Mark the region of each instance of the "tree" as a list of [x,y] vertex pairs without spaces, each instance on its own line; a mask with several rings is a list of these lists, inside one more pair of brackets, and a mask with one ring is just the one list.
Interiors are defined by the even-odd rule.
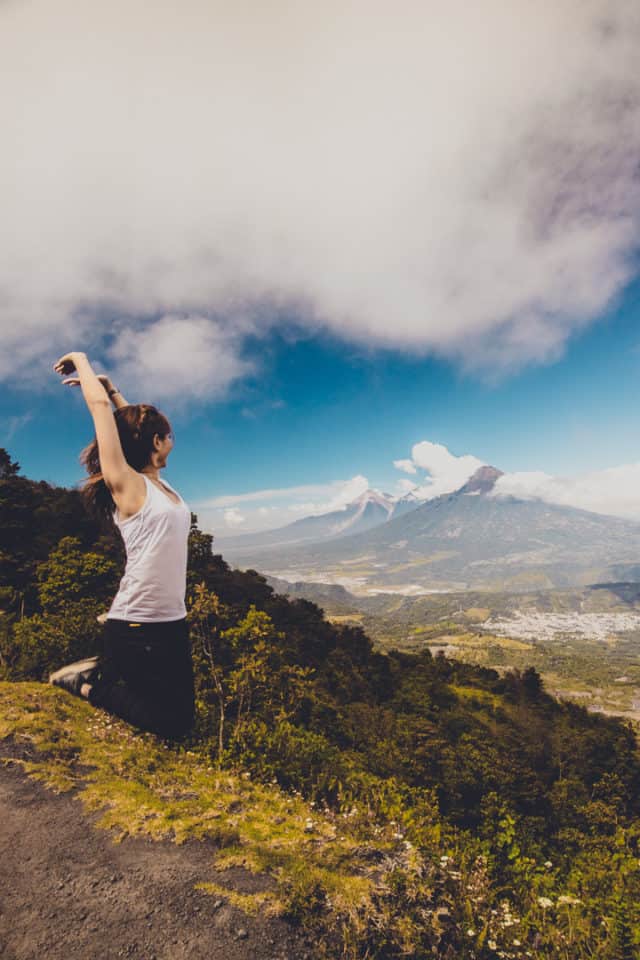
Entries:
[[0,480],[5,480],[12,477],[17,476],[20,470],[20,465],[12,460],[7,450],[3,448],[0,448]]
[[222,665],[215,654],[219,632],[219,625],[225,609],[216,594],[208,590],[204,582],[195,585],[188,598],[188,615],[195,672],[196,705],[202,714],[201,721],[207,728],[213,709],[217,708],[217,740],[218,763],[221,764],[223,759],[226,709],[226,693]]
[[534,667],[531,666],[526,668],[522,674],[521,680],[523,691],[526,697],[531,700],[538,700],[543,692],[543,683],[540,675]]
[[622,895],[619,895],[615,901],[613,917],[613,925],[610,951],[608,956],[609,960],[637,960],[638,955],[633,944],[632,932],[628,908]]
[[236,654],[235,665],[228,678],[229,698],[235,712],[234,737],[241,736],[242,726],[253,711],[259,713],[261,718],[269,723],[276,723],[293,717],[297,707],[309,686],[312,669],[286,662],[283,649],[284,634],[275,631],[271,617],[252,606],[246,616],[234,627],[224,632],[223,637],[229,643]]
[[60,610],[43,614],[37,613],[14,624],[9,638],[5,641],[0,636],[0,660],[12,680],[44,680],[51,671],[65,664],[100,652],[102,629],[96,618],[100,609],[93,600],[85,598],[69,604]]
[[54,612],[62,610],[69,604],[81,599],[88,599],[97,603],[105,603],[111,598],[117,586],[117,566],[113,560],[98,553],[82,551],[79,539],[71,537],[64,537],[50,554],[47,560],[38,566],[37,573],[39,584],[39,597],[42,608],[45,612]]

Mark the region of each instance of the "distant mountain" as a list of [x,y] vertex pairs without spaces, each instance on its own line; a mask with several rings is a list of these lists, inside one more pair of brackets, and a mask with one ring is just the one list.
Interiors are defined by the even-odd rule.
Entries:
[[370,488],[343,508],[326,514],[308,516],[278,529],[252,534],[247,534],[224,538],[216,537],[216,542],[224,553],[231,556],[238,552],[257,551],[274,547],[287,547],[311,541],[321,541],[367,531],[387,521],[394,512],[396,500],[389,495]]
[[486,465],[479,468],[472,476],[457,492],[461,494],[477,495],[490,493],[493,489],[497,480],[504,475],[503,472],[489,465]]
[[388,519],[396,518],[415,509],[423,504],[425,500],[419,499],[412,491],[394,502],[392,513]]
[[494,485],[501,472],[492,467],[483,467],[457,491],[417,505],[409,511],[362,531],[344,529],[341,537],[261,551],[223,550],[227,559],[244,566],[258,564],[260,569],[290,580],[321,579],[363,589],[419,587],[427,589],[462,589],[471,588],[519,590],[576,586],[612,579],[612,571],[624,564],[640,563],[640,523],[532,500],[495,496]]

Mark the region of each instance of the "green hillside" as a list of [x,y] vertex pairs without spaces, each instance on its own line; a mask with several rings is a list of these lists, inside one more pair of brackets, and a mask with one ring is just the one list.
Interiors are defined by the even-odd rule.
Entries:
[[[640,585],[634,582],[615,582],[596,584],[579,589],[509,593],[472,591],[439,593],[413,597],[383,593],[373,596],[355,596],[339,586],[301,582],[292,584],[270,578],[269,583],[277,590],[295,598],[304,597],[320,605],[331,622],[360,625],[380,651],[396,650],[417,653],[427,648],[434,654],[442,650],[448,658],[504,671],[534,666],[541,676],[546,689],[562,699],[574,700],[593,710],[621,717],[640,727],[640,664],[638,660]],[[525,638],[518,636],[518,618],[531,620]],[[591,634],[584,623],[599,619],[601,625]],[[506,621],[506,628],[496,635],[496,619]],[[558,620],[556,630],[545,624],[546,618]]]
[[[61,662],[100,650],[100,629],[96,621],[114,590],[123,558],[113,532],[98,529],[84,515],[77,495],[24,479],[8,457],[0,462],[0,677],[0,732],[2,751],[57,790],[76,786],[88,808],[102,811],[102,824],[123,833],[214,839],[221,864],[241,862],[272,875],[277,885],[260,903],[244,901],[244,909],[271,909],[313,929],[329,957],[360,958],[440,957],[485,960],[497,957],[619,957],[619,944],[640,943],[640,758],[633,730],[616,719],[595,716],[546,694],[538,672],[530,667],[504,673],[419,652],[376,651],[361,626],[328,622],[313,603],[278,596],[258,573],[231,570],[192,520],[188,602],[197,686],[197,725],[189,742],[171,745],[134,731],[85,703],[40,683]],[[53,517],[59,503],[69,504],[62,527]]]

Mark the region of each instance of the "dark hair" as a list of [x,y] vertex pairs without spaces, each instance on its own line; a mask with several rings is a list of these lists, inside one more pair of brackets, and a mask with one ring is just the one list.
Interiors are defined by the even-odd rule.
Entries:
[[[136,471],[141,471],[150,461],[154,446],[153,441],[156,434],[164,439],[172,430],[167,418],[153,406],[144,404],[122,406],[114,411],[114,418],[117,428],[123,453],[128,464]],[[89,476],[82,489],[82,495],[85,503],[91,512],[112,519],[115,504],[103,477],[100,464],[97,440],[94,435],[93,441],[80,453],[80,460],[85,467]]]

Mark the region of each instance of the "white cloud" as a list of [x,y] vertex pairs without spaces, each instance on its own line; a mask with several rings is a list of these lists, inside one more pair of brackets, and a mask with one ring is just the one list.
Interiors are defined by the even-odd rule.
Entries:
[[401,459],[399,460],[394,460],[393,463],[394,467],[410,474],[414,474],[417,472],[415,465],[411,459]]
[[[221,520],[228,526],[232,525],[236,515],[241,516],[246,531],[273,529],[288,524],[301,517],[329,513],[343,508],[369,488],[368,479],[361,475],[357,475],[349,479],[323,484],[312,484],[281,488],[272,488],[237,494],[226,494],[207,499],[193,505],[201,521],[207,528],[220,531]],[[236,509],[242,505],[242,514]],[[231,514],[231,524],[228,518]]]
[[443,445],[424,440],[413,446],[411,460],[415,467],[426,472],[427,476],[411,487],[418,498],[428,500],[459,489],[483,465],[483,461],[471,455],[455,456]]
[[231,508],[224,511],[224,521],[226,525],[231,528],[236,528],[246,523],[246,517],[241,514],[236,508]]
[[640,521],[640,463],[635,463],[568,477],[555,477],[543,472],[517,472],[503,475],[497,481],[493,491],[496,496],[512,496],[522,499],[539,499],[547,502]]
[[[369,487],[367,478],[359,474],[349,479],[328,484],[312,484],[217,496],[193,505],[203,526],[223,536],[242,526],[242,532],[254,532],[281,527],[299,518],[336,511],[350,503]],[[547,502],[640,521],[640,462],[569,477],[555,477],[543,471],[526,471],[503,474],[496,482],[492,495],[498,497],[512,496],[521,499],[538,499]],[[411,462],[416,466],[416,482],[404,477],[396,482],[398,497],[411,493],[419,499],[428,500],[458,490],[485,462],[472,455],[455,456],[444,445],[422,440],[413,446]]]
[[[366,344],[437,352],[474,368],[503,369],[557,357],[570,335],[602,312],[630,278],[640,210],[637,158],[640,148],[640,8],[635,0],[567,0],[533,5],[527,0],[406,4],[403,9],[373,0],[256,4],[195,0],[154,6],[152,18],[143,0],[33,2],[0,6],[3,142],[0,158],[0,377],[13,378],[73,347],[105,353],[105,335],[131,340],[137,330],[148,349],[163,332],[150,318],[179,318],[194,370],[190,380],[177,345],[166,394],[215,394],[244,372],[241,341],[248,332],[264,333],[278,315],[297,313],[302,323]],[[201,357],[191,349],[198,335],[204,342]]]
[[324,503],[318,504],[318,513],[328,513],[342,508],[351,502],[366,491],[369,486],[367,478],[362,475],[357,475],[339,486],[333,485],[337,487]]
[[403,496],[418,489],[418,484],[411,481],[407,478],[402,478],[396,482],[396,489],[399,496]]
[[3,429],[3,442],[8,443],[14,438],[17,433],[33,419],[33,413],[29,412],[22,414],[9,416],[4,418],[0,418],[0,428]]
[[[507,473],[498,478],[491,495],[498,497],[512,496],[521,499],[537,499],[547,502],[640,521],[640,462],[568,477],[553,476],[543,471],[526,471]],[[413,492],[416,497],[426,500],[458,490],[484,463],[473,455],[455,456],[444,446],[426,440],[413,445],[411,462],[429,475],[426,482],[419,477],[416,485],[407,479],[400,480],[405,492]]]
[[352,478],[331,483],[319,484],[310,484],[280,488],[270,488],[237,494],[226,494],[213,497],[202,502],[201,506],[209,508],[218,508],[253,502],[264,502],[283,499],[291,501],[312,497],[321,497],[329,509],[335,509],[348,503],[369,487],[367,478],[361,475],[357,475]]
[[[640,521],[640,462],[567,477],[554,476],[542,471],[526,471],[506,473],[498,478],[491,495],[498,497],[512,496],[521,499],[538,499],[547,502]],[[429,474],[430,481],[414,484],[404,479],[399,482],[421,499],[427,500],[459,489],[484,463],[473,455],[455,456],[443,445],[422,441],[412,447],[412,463]]]
[[251,366],[237,355],[237,338],[225,326],[214,323],[202,316],[186,316],[166,315],[140,329],[122,326],[109,352],[112,361],[114,378],[126,384],[134,384],[140,400],[146,395],[179,398],[215,396],[225,392],[231,382],[249,372]]

